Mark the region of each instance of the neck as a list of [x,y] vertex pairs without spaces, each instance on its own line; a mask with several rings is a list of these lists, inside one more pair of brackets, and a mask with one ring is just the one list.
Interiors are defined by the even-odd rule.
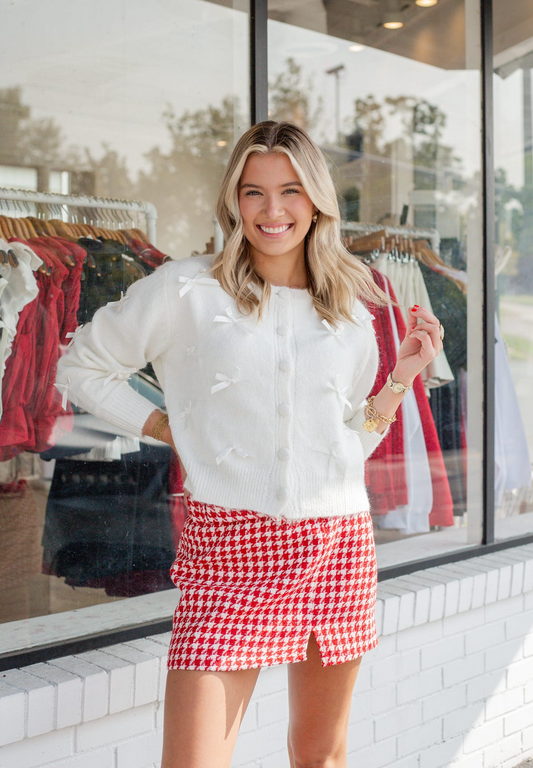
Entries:
[[271,257],[252,253],[255,271],[266,281],[276,286],[285,286],[290,288],[305,289],[308,287],[308,278],[304,255],[295,257],[290,254],[285,254],[278,257]]

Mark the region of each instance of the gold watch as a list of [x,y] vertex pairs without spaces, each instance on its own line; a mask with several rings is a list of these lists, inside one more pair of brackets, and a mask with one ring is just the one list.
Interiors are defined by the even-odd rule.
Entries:
[[402,384],[399,382],[394,382],[392,378],[392,373],[389,372],[387,379],[387,384],[396,395],[402,395],[408,392],[412,387],[412,385],[407,386]]

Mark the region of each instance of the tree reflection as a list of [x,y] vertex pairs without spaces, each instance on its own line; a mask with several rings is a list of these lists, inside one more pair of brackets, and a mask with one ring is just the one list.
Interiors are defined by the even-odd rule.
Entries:
[[[158,245],[175,258],[187,257],[194,251],[204,252],[214,234],[214,213],[220,180],[235,142],[248,126],[247,117],[237,97],[225,96],[219,104],[180,113],[169,103],[161,117],[169,139],[168,149],[155,144],[144,155],[146,166],[134,177],[127,157],[120,154],[120,150],[103,141],[100,154],[88,148],[67,146],[60,127],[51,117],[34,119],[29,106],[23,103],[20,86],[0,90],[0,114],[2,118],[2,142],[0,164],[70,171],[72,192],[109,197],[146,200],[155,204],[158,212]],[[305,77],[302,66],[288,57],[283,71],[274,77],[269,86],[269,115],[272,120],[291,120],[309,132],[323,147],[334,175],[343,178],[343,169],[363,156],[370,162],[368,173],[372,176],[373,197],[385,199],[390,181],[390,161],[393,143],[399,139],[405,141],[413,170],[413,189],[437,189],[439,174],[445,171],[460,183],[460,163],[452,148],[443,142],[446,115],[438,106],[412,95],[389,97],[379,101],[372,95],[354,100],[354,114],[345,121],[341,147],[328,147],[320,131],[323,102],[315,93],[311,77]],[[348,180],[340,185],[346,196],[344,216],[351,219],[359,219],[362,196],[360,186]],[[42,190],[45,176],[38,179]]]

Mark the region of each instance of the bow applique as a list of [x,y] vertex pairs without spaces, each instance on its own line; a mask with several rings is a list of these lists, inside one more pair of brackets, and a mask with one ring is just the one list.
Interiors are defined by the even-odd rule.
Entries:
[[350,408],[352,408],[351,404],[347,398],[345,393],[351,388],[348,386],[341,388],[339,382],[339,374],[335,375],[334,382],[328,382],[326,386],[336,392],[342,402]]
[[190,358],[192,365],[196,365],[198,357],[197,347],[193,344],[185,344],[185,352],[186,356]]
[[196,345],[192,344],[191,345],[187,344],[185,344],[186,355],[190,357],[191,357],[193,364],[196,364],[197,360],[197,358]]
[[[215,316],[213,322],[217,322],[228,323],[236,324],[236,323],[248,320],[248,317],[235,317],[232,309],[229,305],[225,310],[226,315],[219,315]],[[244,326],[245,330],[251,333],[254,333],[249,327]]]
[[67,384],[59,383],[55,383],[54,385],[62,394],[62,402],[61,400],[62,409],[66,411],[68,400],[73,398],[69,398],[69,391],[71,383],[70,377],[67,377]]
[[194,278],[191,278],[183,276],[179,276],[179,282],[186,284],[180,289],[179,294],[181,299],[195,284],[210,285],[219,285],[219,281],[214,278],[204,277],[203,274],[207,271],[204,269],[199,272]]
[[244,449],[241,448],[235,445],[231,445],[223,450],[216,458],[216,462],[218,466],[233,450],[242,459],[249,457],[254,459],[254,454],[250,453]]
[[344,473],[346,466],[346,461],[344,455],[342,454],[341,447],[339,442],[333,442],[329,451],[325,451],[320,449],[312,449],[315,451],[329,456],[328,467],[328,476],[330,479],[336,477],[338,468]]
[[356,313],[352,315],[352,319],[356,322],[361,321],[370,325],[374,319],[375,321],[375,316],[371,314],[366,308],[362,316],[360,314]]
[[122,291],[121,292],[120,298],[118,301],[110,302],[111,304],[115,306],[117,312],[121,312],[123,308],[124,304],[130,297]]
[[187,427],[188,421],[188,416],[190,415],[192,407],[192,401],[184,401],[183,399],[182,404],[183,410],[176,416],[176,421],[183,420],[184,422],[184,426]]
[[213,385],[211,389],[211,395],[227,387],[240,381],[241,380],[240,375],[241,370],[239,367],[235,367],[236,372],[233,377],[229,377],[229,376],[223,373],[217,372],[215,376],[216,380],[222,383]]
[[70,338],[71,340],[67,346],[67,348],[71,346],[74,342],[75,338],[84,326],[82,325],[78,325],[75,330],[67,333],[65,338]]
[[110,372],[104,382],[104,387],[113,380],[116,379],[119,381],[128,381],[131,375],[137,372],[135,368],[128,368],[126,369],[122,369]]
[[326,319],[322,319],[322,323],[332,335],[339,337],[344,331],[344,327],[342,324],[337,328],[333,327]]

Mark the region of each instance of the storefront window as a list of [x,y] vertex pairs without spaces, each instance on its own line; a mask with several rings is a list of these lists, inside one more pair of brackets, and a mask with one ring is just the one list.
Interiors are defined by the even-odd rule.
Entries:
[[383,567],[477,544],[481,541],[482,392],[482,258],[480,186],[480,73],[479,6],[471,0],[435,3],[432,7],[405,4],[341,1],[329,3],[269,3],[269,117],[292,120],[308,130],[327,155],[338,188],[344,241],[355,259],[362,259],[373,269],[376,282],[398,300],[399,307],[372,310],[381,343],[381,363],[376,389],[380,389],[394,364],[395,350],[403,334],[407,308],[416,303],[433,309],[446,329],[444,352],[423,373],[401,407],[401,416],[392,436],[370,458],[367,470],[379,564]]
[[[179,470],[169,448],[154,441],[133,439],[72,405],[53,384],[58,356],[81,324],[88,322],[98,307],[121,298],[129,284],[154,270],[166,256],[178,259],[219,249],[222,235],[213,214],[221,176],[235,142],[249,126],[248,5],[246,0],[218,3],[199,0],[139,0],[73,4],[65,0],[31,4],[0,1],[4,60],[0,76],[0,259],[2,386],[2,416],[0,431],[0,655],[37,644],[45,644],[170,616],[177,599],[168,575],[184,516]],[[131,378],[130,383],[160,406],[163,396],[150,368]],[[82,200],[53,198],[51,194],[84,196]],[[27,190],[15,201],[11,190]],[[72,622],[70,609],[80,609]]]
[[499,539],[533,532],[533,493],[531,463],[533,452],[533,410],[531,406],[531,380],[533,373],[533,105],[532,81],[533,59],[533,10],[530,3],[522,1],[509,4],[494,0],[494,133],[496,200],[496,251],[495,256],[496,284],[496,369],[495,374],[496,406],[495,410],[496,514],[495,533]]

